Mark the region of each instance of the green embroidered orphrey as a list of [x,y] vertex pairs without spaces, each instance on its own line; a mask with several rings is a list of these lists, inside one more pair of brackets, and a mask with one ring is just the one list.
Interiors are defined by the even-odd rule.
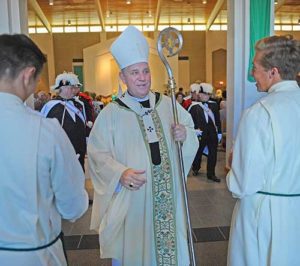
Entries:
[[[153,205],[154,234],[157,265],[162,266],[177,266],[177,250],[175,205],[173,195],[173,182],[172,171],[166,141],[163,134],[163,131],[160,120],[155,109],[151,114],[156,130],[156,132],[159,142],[161,161],[161,165],[156,165],[152,164],[152,172],[153,176],[152,183]],[[139,117],[140,123],[143,129],[144,138],[146,138],[146,130],[143,123],[142,117]]]

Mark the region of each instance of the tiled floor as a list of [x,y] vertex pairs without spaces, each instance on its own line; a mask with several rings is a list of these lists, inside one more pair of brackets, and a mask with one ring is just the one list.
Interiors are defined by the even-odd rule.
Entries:
[[[225,175],[226,175],[224,167],[225,163],[225,154],[222,150],[218,154],[218,160],[216,172],[217,176],[221,178],[221,183],[216,183],[207,180],[204,170],[196,177],[190,175],[188,179],[188,188],[190,212],[193,231],[196,261],[197,265],[206,266],[219,266],[226,265],[227,248],[232,210],[235,202],[226,188]],[[96,232],[89,230],[89,226],[91,213],[91,205],[85,215],[74,223],[63,221],[63,231],[65,235],[65,242],[69,264],[71,266],[111,266],[111,259],[99,259],[99,248],[98,237]],[[92,200],[93,191],[91,183],[87,178],[86,187]],[[202,165],[205,170],[205,160]]]

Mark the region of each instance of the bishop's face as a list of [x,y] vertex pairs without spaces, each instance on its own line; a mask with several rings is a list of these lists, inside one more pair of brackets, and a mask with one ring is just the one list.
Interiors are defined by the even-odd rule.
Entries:
[[132,65],[127,67],[121,71],[120,76],[121,80],[127,85],[127,89],[130,95],[131,95],[137,98],[143,98],[148,95],[151,85],[151,76],[149,67],[148,63],[143,62],[141,63],[134,64]]

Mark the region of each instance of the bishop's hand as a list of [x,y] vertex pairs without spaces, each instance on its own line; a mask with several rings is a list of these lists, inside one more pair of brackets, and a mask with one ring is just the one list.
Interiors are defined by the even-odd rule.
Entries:
[[185,126],[184,126],[180,124],[174,125],[176,124],[172,124],[171,128],[173,137],[175,141],[179,141],[184,142],[186,139],[187,135]]
[[130,190],[138,190],[141,186],[145,184],[146,182],[145,170],[138,170],[130,168],[123,172],[120,179],[120,183],[125,187]]

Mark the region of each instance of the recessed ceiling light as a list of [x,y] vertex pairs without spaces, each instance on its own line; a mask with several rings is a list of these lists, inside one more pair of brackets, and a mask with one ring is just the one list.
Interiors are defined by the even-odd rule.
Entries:
[[54,4],[54,0],[49,0],[49,5],[53,5]]
[[207,2],[208,1],[204,0],[202,2],[202,4],[207,4]]
[[107,10],[106,13],[106,17],[109,18],[112,13],[110,10]]
[[275,0],[274,3],[276,6],[278,4],[278,0]]
[[131,0],[126,0],[126,4],[129,5],[132,3]]

